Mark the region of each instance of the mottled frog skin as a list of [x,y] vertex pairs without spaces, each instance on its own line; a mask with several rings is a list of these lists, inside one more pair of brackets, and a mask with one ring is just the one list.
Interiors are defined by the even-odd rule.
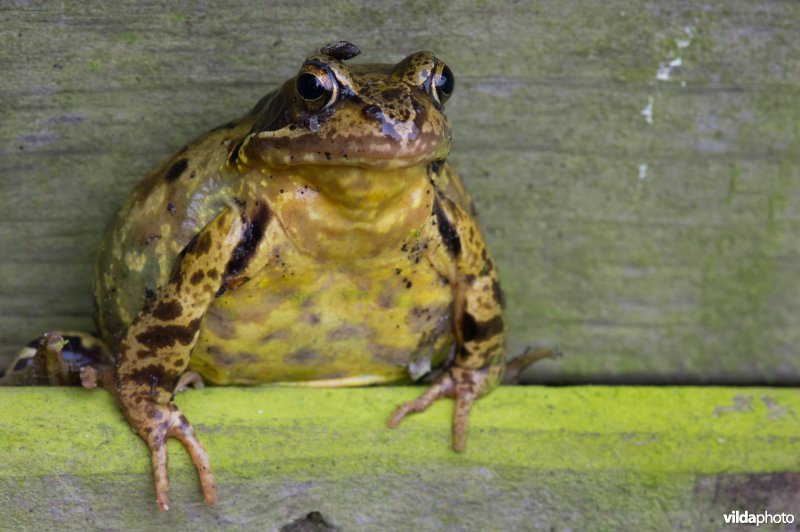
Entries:
[[472,202],[447,158],[451,144],[451,127],[443,109],[455,86],[451,70],[431,52],[416,52],[397,64],[345,64],[360,51],[352,43],[332,43],[304,61],[297,75],[260,100],[249,113],[196,139],[152,170],[135,188],[119,212],[102,245],[96,271],[97,326],[115,360],[103,383],[115,394],[128,421],[151,448],[158,507],[168,508],[166,438],[177,437],[188,449],[197,468],[207,503],[215,501],[216,489],[207,454],[173,400],[176,383],[188,368],[216,384],[251,384],[284,381],[326,385],[386,383],[429,378],[433,386],[417,400],[400,407],[388,421],[394,428],[407,413],[420,411],[441,397],[455,397],[454,449],[464,450],[469,410],[475,398],[487,392],[502,376],[506,327],[497,272],[476,223]]

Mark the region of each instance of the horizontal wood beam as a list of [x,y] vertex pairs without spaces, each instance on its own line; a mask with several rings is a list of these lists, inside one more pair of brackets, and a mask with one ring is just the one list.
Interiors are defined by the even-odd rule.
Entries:
[[106,392],[61,388],[0,388],[0,504],[4,508],[1,529],[85,527],[116,529],[164,527],[204,529],[213,526],[278,528],[316,511],[329,523],[344,528],[437,528],[502,529],[512,527],[626,528],[644,524],[654,528],[719,529],[725,513],[735,510],[786,512],[800,508],[800,390],[784,388],[598,387],[504,387],[482,400],[474,408],[468,450],[462,455],[449,450],[451,402],[441,402],[424,414],[410,417],[394,432],[384,425],[394,406],[419,394],[420,388],[307,389],[288,387],[212,388],[180,394],[178,402],[209,451],[218,478],[219,502],[213,507],[204,506],[190,461],[175,441],[170,446],[172,510],[162,515],[156,511],[146,447],[130,430]]

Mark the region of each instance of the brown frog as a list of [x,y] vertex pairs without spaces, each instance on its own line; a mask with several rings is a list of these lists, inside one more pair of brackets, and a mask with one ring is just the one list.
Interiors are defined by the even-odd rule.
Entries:
[[[331,43],[304,61],[297,75],[260,100],[250,112],[199,137],[157,166],[137,185],[115,219],[102,246],[96,269],[97,322],[108,351],[97,341],[68,335],[67,342],[90,345],[94,356],[69,359],[87,387],[99,381],[115,394],[126,418],[151,449],[158,507],[168,509],[167,438],[178,438],[188,450],[197,469],[206,502],[215,502],[216,488],[207,453],[172,398],[179,380],[191,370],[215,384],[252,384],[285,381],[331,386],[400,382],[427,377],[433,385],[417,399],[399,407],[387,422],[393,428],[409,413],[422,411],[439,398],[454,397],[453,448],[461,452],[465,447],[469,412],[475,399],[488,392],[503,375],[506,326],[497,271],[476,222],[474,206],[457,173],[446,160],[451,147],[451,127],[443,109],[455,86],[451,70],[431,52],[416,52],[396,64],[345,64],[361,52],[349,42]],[[51,358],[74,352],[50,334],[38,350]],[[17,360],[5,383],[38,364]]]

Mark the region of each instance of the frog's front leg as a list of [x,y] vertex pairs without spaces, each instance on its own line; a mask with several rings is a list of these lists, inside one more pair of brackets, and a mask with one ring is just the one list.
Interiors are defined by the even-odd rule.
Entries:
[[454,398],[456,402],[453,421],[453,449],[459,452],[465,450],[470,409],[475,400],[489,391],[501,379],[504,367],[504,355],[506,326],[503,309],[503,300],[494,264],[486,248],[476,223],[463,209],[441,195],[435,200],[431,222],[424,227],[422,237],[428,241],[428,258],[440,273],[453,287],[453,316],[455,339],[455,358],[452,364],[434,384],[420,397],[399,407],[389,419],[388,425],[394,429],[408,413],[423,411],[435,401],[444,397]]
[[173,395],[176,384],[189,363],[191,351],[197,338],[202,318],[218,293],[233,279],[244,248],[253,244],[252,221],[236,209],[228,207],[201,231],[183,251],[169,281],[159,289],[155,297],[140,313],[129,327],[121,344],[115,377],[115,391],[125,417],[150,448],[158,506],[161,511],[169,508],[166,439],[174,436],[186,447],[197,469],[206,502],[211,505],[216,499],[215,479],[210,467],[208,456],[187,420],[173,402]]

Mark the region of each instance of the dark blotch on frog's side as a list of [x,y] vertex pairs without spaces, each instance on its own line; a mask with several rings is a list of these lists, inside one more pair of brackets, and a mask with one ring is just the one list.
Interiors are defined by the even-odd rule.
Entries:
[[179,178],[181,174],[185,171],[188,165],[188,161],[185,157],[175,162],[169,169],[166,174],[166,180],[169,182],[173,182]]
[[456,230],[450,223],[442,209],[438,198],[435,198],[433,209],[438,230],[451,256],[455,257],[461,252],[461,244],[460,239]]
[[446,161],[439,160],[438,161],[434,161],[428,164],[426,168],[426,172],[430,183],[435,189],[439,186],[441,167]]
[[192,341],[199,325],[200,319],[191,321],[187,326],[173,325],[164,326],[158,325],[152,326],[142,333],[138,334],[136,338],[140,343],[153,349],[161,348],[171,346],[177,342],[183,345],[189,345]]
[[301,348],[286,356],[286,359],[294,363],[302,365],[322,364],[327,357],[322,357],[319,352],[309,348]]
[[216,345],[212,345],[207,348],[208,353],[213,357],[214,361],[222,367],[230,367],[242,363],[255,363],[259,361],[258,357],[250,353],[240,351],[233,353],[227,351],[221,347]]
[[326,336],[326,341],[333,342],[343,340],[347,340],[348,338],[361,337],[367,336],[369,333],[369,329],[367,326],[348,323],[340,326],[328,332]]

